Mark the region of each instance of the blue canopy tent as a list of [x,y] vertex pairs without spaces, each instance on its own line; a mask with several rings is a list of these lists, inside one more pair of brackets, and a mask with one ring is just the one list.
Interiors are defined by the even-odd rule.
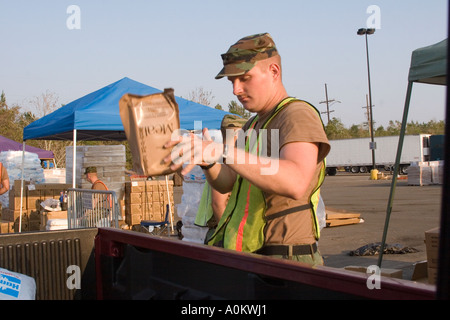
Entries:
[[[127,93],[139,95],[146,95],[163,92],[157,89],[125,77],[120,80],[82,97],[33,122],[23,129],[23,147],[25,151],[25,140],[73,140],[73,185],[75,189],[76,165],[76,141],[122,141],[126,138],[119,111],[119,101],[122,96]],[[202,105],[179,97],[175,97],[179,108],[180,125],[181,129],[189,130],[198,129],[196,121],[201,121],[201,126],[211,129],[219,129],[222,119],[227,112]],[[23,180],[22,188],[23,193]]]
[[[23,132],[24,148],[26,140],[73,140],[73,177],[75,177],[76,162],[76,141],[124,141],[126,137],[119,112],[119,101],[122,96],[127,93],[139,95],[146,95],[163,92],[157,89],[125,77],[120,80],[82,97],[37,120],[25,127]],[[227,112],[202,105],[179,97],[175,97],[180,111],[180,128],[188,130],[198,129],[195,122],[201,121],[202,126],[211,129],[219,129],[223,117]],[[75,178],[72,184],[75,188]]]
[[[72,140],[76,131],[77,140],[108,141],[116,141],[127,140],[119,113],[119,100],[124,94],[129,93],[140,95],[154,94],[162,91],[125,77],[118,81],[80,98],[37,120],[24,128],[23,137],[24,141],[32,139],[47,140]],[[180,128],[193,131],[195,121],[202,121],[202,126],[211,129],[219,129],[223,117],[227,112],[202,105],[176,96],[180,114]]]

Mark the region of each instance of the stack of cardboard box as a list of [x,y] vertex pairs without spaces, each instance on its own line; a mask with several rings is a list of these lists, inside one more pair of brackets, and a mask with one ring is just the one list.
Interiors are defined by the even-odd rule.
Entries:
[[142,220],[164,221],[166,213],[166,205],[170,202],[172,218],[169,217],[169,221],[174,219],[174,191],[173,180],[167,180],[167,184],[165,180],[147,180],[139,181],[125,182],[125,223],[131,228],[134,226],[139,225]]
[[410,165],[407,170],[408,174],[407,178],[408,180],[408,185],[417,185],[421,186],[437,184],[443,184],[443,175],[444,161],[427,161],[425,162],[415,162]]
[[439,232],[440,228],[438,227],[432,229],[425,232],[425,239],[427,258],[427,262],[428,282],[432,284],[436,284],[437,276],[439,249]]
[[408,180],[408,185],[417,185],[419,186],[430,185],[432,184],[432,180],[431,167],[429,166],[429,162],[414,162],[416,163],[411,163],[407,170],[408,174],[407,178]]
[[45,210],[40,203],[47,199],[59,199],[61,193],[72,187],[67,184],[32,184],[28,181],[24,181],[24,186],[22,202],[22,219],[20,219],[21,187],[21,180],[15,180],[12,188],[9,192],[9,208],[2,208],[0,226],[0,233],[7,233],[18,232],[20,220],[22,222],[20,230],[23,231],[30,231],[43,230],[42,228],[50,217],[49,216],[57,214],[60,216],[63,212],[54,212]]

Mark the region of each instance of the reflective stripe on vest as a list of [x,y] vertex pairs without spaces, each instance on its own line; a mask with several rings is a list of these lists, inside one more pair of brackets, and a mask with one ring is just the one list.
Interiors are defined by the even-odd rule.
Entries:
[[[104,186],[105,190],[108,191],[109,191],[108,187],[106,185],[103,181],[99,180],[96,180],[93,184],[91,188],[92,189],[94,190],[95,189],[95,185],[99,183]],[[112,208],[113,205],[111,196],[109,195],[108,194],[107,199],[109,203],[109,207]],[[96,190],[100,190],[102,189],[98,189]]]
[[[261,248],[264,244],[264,227],[266,223],[265,210],[266,212],[266,204],[264,195],[261,190],[239,175],[237,175],[236,181],[233,187],[232,193],[225,210],[215,232],[208,243],[209,245],[223,246],[224,248],[247,252],[254,252]],[[316,239],[320,238],[320,230],[316,213],[320,192],[320,187],[325,176],[325,164],[323,164],[320,174],[319,182],[310,197],[308,206],[311,210]],[[274,112],[260,129],[265,129],[271,120],[289,103],[293,101],[302,101],[294,98],[286,98],[277,106]],[[258,136],[253,154],[259,154],[260,150],[260,140]],[[253,130],[256,124],[257,116],[256,115],[250,126],[249,130]],[[249,152],[250,133],[246,142],[245,150]],[[307,103],[318,112],[320,119],[320,113],[313,106]]]

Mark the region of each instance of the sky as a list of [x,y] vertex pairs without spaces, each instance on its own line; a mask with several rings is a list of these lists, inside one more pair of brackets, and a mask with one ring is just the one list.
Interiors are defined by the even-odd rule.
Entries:
[[[222,67],[221,54],[226,52],[231,45],[244,36],[265,32],[271,33],[282,58],[283,80],[289,94],[312,103],[322,112],[326,111],[325,83],[329,100],[335,100],[330,107],[330,117],[337,117],[346,127],[366,121],[366,96],[368,92],[368,80],[365,39],[356,33],[359,28],[376,27],[376,33],[368,37],[374,126],[387,126],[390,120],[401,121],[404,107],[411,54],[413,50],[447,39],[448,2],[443,0],[421,1],[415,0],[320,0],[316,1],[290,0],[269,1],[265,0],[208,0],[131,0],[126,1],[74,0],[7,1],[0,0],[0,89],[5,93],[8,105],[17,104],[25,110],[36,111],[30,101],[47,92],[53,93],[61,104],[66,104],[125,77],[135,80],[159,89],[174,88],[176,95],[188,98],[194,90],[201,88],[213,96],[211,107],[220,104],[226,109],[229,102],[236,99],[232,93],[231,83],[225,78],[220,80],[213,79]],[[422,84],[416,84],[413,90],[408,121],[424,122],[445,120],[445,87]],[[327,113],[321,116],[327,124]]]

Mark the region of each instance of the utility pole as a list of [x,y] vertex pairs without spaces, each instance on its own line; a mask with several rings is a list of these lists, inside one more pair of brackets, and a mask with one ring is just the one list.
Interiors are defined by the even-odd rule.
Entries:
[[327,111],[325,112],[320,112],[323,114],[327,113],[328,123],[330,122],[330,113],[334,112],[334,110],[330,110],[329,108],[331,103],[335,102],[340,103],[340,101],[336,101],[335,99],[330,100],[328,99],[327,84],[325,84],[325,90],[326,100],[321,102],[319,102],[319,104],[326,103],[327,107]]

